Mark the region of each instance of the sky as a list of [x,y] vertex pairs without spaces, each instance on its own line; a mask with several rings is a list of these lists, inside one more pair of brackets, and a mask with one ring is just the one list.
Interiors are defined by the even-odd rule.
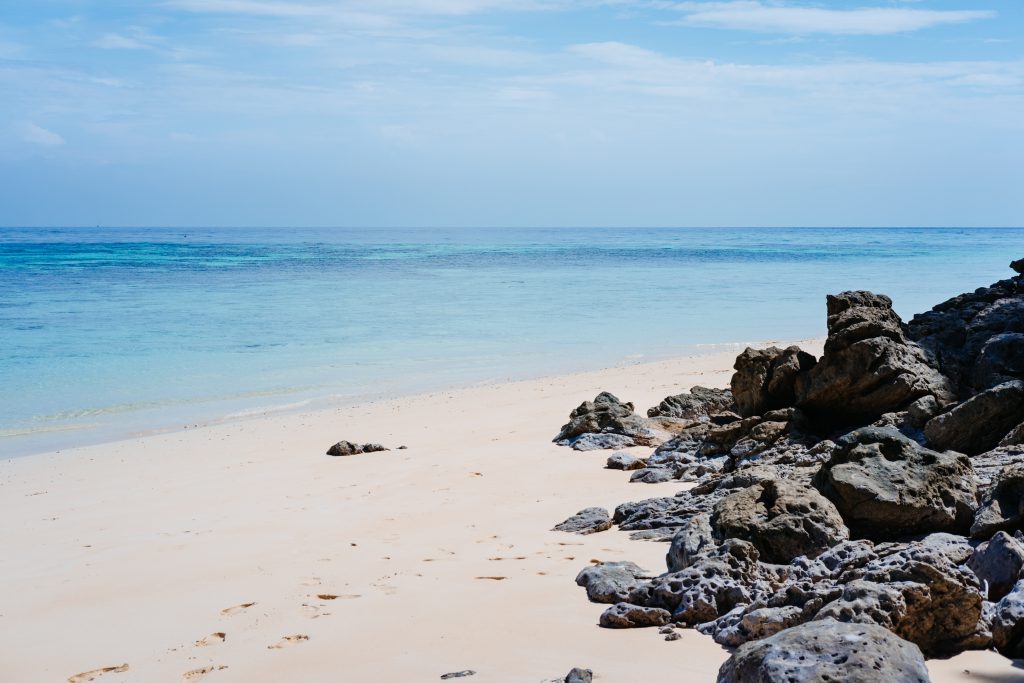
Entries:
[[4,0],[0,7],[0,225],[11,226],[922,226],[1024,226],[1024,3],[1019,0],[694,1],[655,0]]

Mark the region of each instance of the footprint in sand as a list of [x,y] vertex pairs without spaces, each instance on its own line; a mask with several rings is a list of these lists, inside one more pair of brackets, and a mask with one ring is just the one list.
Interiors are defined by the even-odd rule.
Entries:
[[96,680],[100,676],[107,673],[122,673],[128,671],[129,665],[126,663],[122,665],[106,667],[82,673],[76,674],[68,678],[68,683],[85,683]]
[[282,638],[277,644],[266,646],[270,649],[280,649],[285,648],[303,641],[309,641],[309,635],[299,634],[283,636]]
[[231,615],[245,610],[255,605],[255,602],[251,602],[249,603],[242,603],[242,604],[227,608],[221,610],[221,614],[226,615]]
[[211,672],[222,670],[227,668],[226,664],[219,666],[209,666],[197,669],[190,670],[182,675],[182,679],[183,683],[199,680]]
[[195,641],[195,645],[198,647],[205,647],[218,644],[224,642],[226,638],[226,634],[223,632],[215,632],[199,640]]
[[319,606],[303,603],[302,606],[302,610],[305,616],[315,619],[324,616],[329,616],[331,612],[323,612]]

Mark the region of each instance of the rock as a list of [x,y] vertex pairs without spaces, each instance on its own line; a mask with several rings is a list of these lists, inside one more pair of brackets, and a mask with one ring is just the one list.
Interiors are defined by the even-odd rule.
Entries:
[[467,677],[472,676],[476,674],[476,672],[472,670],[462,670],[464,671],[453,672],[447,673],[440,676],[441,679],[446,680],[450,679]]
[[724,498],[715,505],[710,524],[717,539],[738,538],[752,542],[758,550],[763,561],[786,564],[801,554],[814,558],[836,544],[849,539],[849,533],[836,507],[816,490],[786,480],[766,480]]
[[992,627],[993,642],[999,652],[1010,658],[1024,658],[1024,580],[1020,580],[1011,591],[995,605]]
[[657,406],[649,409],[647,413],[648,417],[666,416],[688,420],[697,420],[708,419],[713,415],[732,411],[735,405],[732,393],[729,389],[713,389],[696,386],[691,388],[690,392],[667,397]]
[[586,567],[576,577],[577,585],[585,587],[589,598],[592,602],[612,604],[622,602],[635,602],[638,590],[643,590],[642,582],[651,577],[651,573],[630,562],[606,562]]
[[666,557],[666,562],[669,572],[678,572],[694,564],[697,560],[710,554],[718,547],[710,523],[710,515],[703,513],[692,516],[672,537],[671,545]]
[[978,546],[966,564],[975,574],[982,583],[983,587],[987,586],[986,598],[994,603],[1009,593],[1019,579],[1024,577],[1024,544],[1005,532],[999,531],[990,540]]
[[683,636],[677,631],[673,631],[665,635],[664,640],[667,641],[671,641],[680,640]]
[[1024,379],[1024,277],[1018,276],[953,298],[934,307],[931,311],[915,316],[908,325],[909,336],[917,341],[934,356],[942,372],[951,378],[960,397],[966,399],[978,392],[1015,379]]
[[635,441],[630,437],[624,435],[612,433],[587,433],[582,435],[559,441],[559,445],[564,445],[571,446],[574,450],[581,451],[601,450],[627,448],[637,445]]
[[977,511],[970,532],[974,538],[988,538],[997,531],[1012,531],[1024,528],[1024,465],[1015,465],[1005,469],[996,477],[990,490],[986,492]]
[[827,297],[828,336],[823,357],[808,372],[798,375],[796,385],[796,405],[822,426],[869,423],[886,413],[900,411],[921,397],[932,395],[941,404],[950,403],[954,397],[949,381],[929,364],[931,360],[924,350],[906,337],[902,321],[891,308],[892,302],[888,297],[858,290]]
[[365,444],[361,445],[342,440],[330,447],[326,454],[332,456],[349,456],[357,454],[386,451],[390,450],[379,444]]
[[669,623],[672,615],[666,610],[658,608],[639,606],[621,602],[605,610],[600,617],[600,626],[607,628],[631,628],[661,626]]
[[925,427],[924,432],[930,446],[938,450],[954,450],[972,455],[976,455],[996,447],[1009,432],[1024,421],[1024,381],[1017,380],[1005,383],[982,392],[952,409],[931,419]]
[[1024,446],[1002,446],[971,458],[971,463],[975,473],[975,478],[978,483],[978,490],[981,498],[988,494],[1003,471],[1017,465],[1024,465]]
[[1000,441],[999,446],[1011,446],[1024,445],[1024,423],[1022,423],[1016,427]]
[[815,480],[816,487],[835,504],[854,537],[884,540],[937,531],[966,531],[974,515],[976,486],[968,457],[953,453],[938,453],[924,448],[894,429],[869,427],[852,432],[839,439],[830,459],[822,467]]
[[645,468],[634,471],[630,478],[630,483],[643,483],[654,484],[667,482],[675,479],[675,472],[667,468]]
[[612,526],[611,517],[606,509],[598,507],[591,507],[580,511],[553,528],[554,530],[586,535],[607,530]]
[[690,566],[680,571],[662,575],[651,581],[649,605],[671,610],[674,621],[694,625],[714,620],[738,606],[748,604],[760,597],[771,592],[772,587],[761,571],[756,548],[746,541],[731,539],[717,548],[714,553],[698,559]]
[[592,670],[577,667],[572,669],[564,679],[564,683],[592,683],[593,678],[593,674]]
[[929,656],[947,656],[969,648],[984,648],[988,643],[977,639],[982,613],[983,600],[978,580],[971,571],[956,562],[965,560],[971,549],[965,540],[947,535],[935,535],[870,561],[862,567],[845,572],[838,578],[844,589],[841,597],[820,610],[814,619],[832,618],[844,622],[875,623],[916,644]]
[[[668,417],[646,418],[635,414],[633,403],[624,403],[611,393],[603,392],[592,401],[586,401],[571,412],[569,422],[563,425],[559,433],[553,440],[560,445],[570,445],[579,450],[589,450],[593,448],[622,448],[634,445],[656,446],[668,440],[687,425],[686,421]],[[608,436],[617,435],[628,439],[602,440],[592,437],[588,440],[582,439],[588,435]],[[581,442],[586,447],[577,447]]]
[[817,360],[794,345],[784,350],[773,347],[761,350],[748,348],[737,357],[734,366],[736,371],[731,380],[731,389],[739,414],[747,417],[761,414],[769,410],[792,406],[795,402],[795,384],[797,376],[810,370]]
[[909,420],[914,427],[918,429],[923,429],[927,422],[933,418],[939,411],[940,407],[934,396],[927,395],[911,403],[907,410],[908,414]]
[[923,656],[918,647],[899,638],[885,629],[871,624],[847,624],[824,619],[789,628],[769,637],[742,645],[721,667],[717,679],[718,683],[821,683],[842,681],[846,683],[925,683],[930,680]]
[[1024,274],[1024,258],[1011,262],[1010,266],[1013,270],[1019,274]]
[[643,468],[647,463],[643,460],[626,452],[621,451],[612,454],[607,460],[606,464],[606,468],[611,469],[629,471]]

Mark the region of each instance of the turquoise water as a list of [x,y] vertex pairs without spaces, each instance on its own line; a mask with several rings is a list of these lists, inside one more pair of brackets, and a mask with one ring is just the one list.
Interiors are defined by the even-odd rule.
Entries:
[[1008,261],[1024,256],[1024,230],[894,229],[554,229],[548,230],[0,229],[0,452],[16,455],[121,437],[143,430],[162,429],[259,411],[363,399],[483,381],[564,372],[688,353],[708,345],[824,335],[824,294],[854,287],[889,293],[904,318],[953,295],[1009,276]]

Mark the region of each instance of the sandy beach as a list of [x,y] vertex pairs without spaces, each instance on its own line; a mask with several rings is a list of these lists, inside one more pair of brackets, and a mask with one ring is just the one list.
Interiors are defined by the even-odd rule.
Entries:
[[[469,388],[303,414],[269,416],[0,462],[4,557],[0,562],[0,680],[14,682],[99,680],[103,683],[173,681],[432,681],[449,672],[475,670],[469,681],[559,681],[573,665],[594,669],[595,679],[608,683],[647,680],[713,681],[728,652],[696,631],[685,631],[681,640],[666,643],[656,629],[606,630],[596,625],[604,605],[591,604],[573,582],[576,573],[594,560],[632,560],[651,570],[663,571],[666,544],[633,540],[617,529],[585,537],[549,530],[581,508],[671,494],[682,484],[630,484],[624,472],[602,469],[607,452],[578,453],[550,442],[572,407],[606,389],[643,409],[694,385],[727,386],[735,351],[579,374]],[[950,660],[928,662],[935,681],[1020,681],[1024,671],[994,652],[970,652]],[[408,448],[336,459],[323,453],[339,439]],[[820,354],[820,342],[800,342],[809,351]]]

